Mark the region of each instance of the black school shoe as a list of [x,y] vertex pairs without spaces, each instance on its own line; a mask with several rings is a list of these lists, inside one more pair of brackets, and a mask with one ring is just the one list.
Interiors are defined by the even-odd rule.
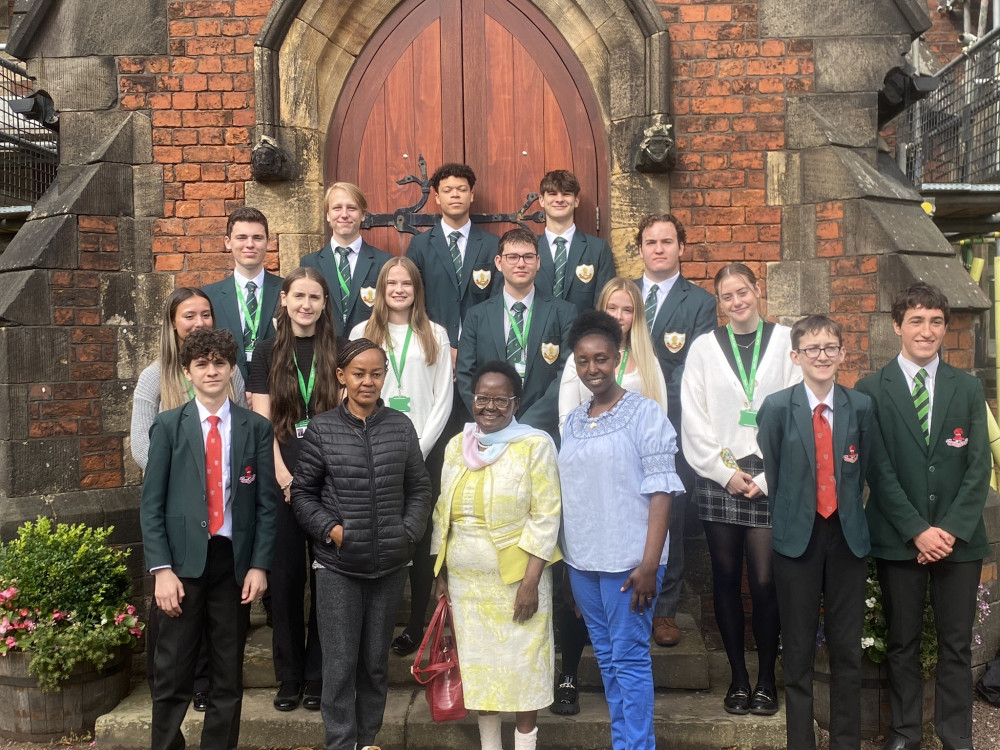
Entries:
[[203,691],[201,692],[196,692],[193,697],[193,707],[195,711],[202,712],[207,711],[208,703],[208,693]]
[[302,686],[300,682],[294,681],[282,682],[273,702],[274,708],[280,711],[290,711],[296,709],[299,705],[302,699]]
[[414,638],[405,631],[391,641],[391,650],[399,656],[406,656],[415,652],[419,645],[419,640]]
[[739,715],[749,714],[751,710],[750,703],[750,692],[748,687],[731,685],[728,690],[724,700],[724,709],[727,713]]
[[318,680],[306,680],[304,686],[302,704],[303,709],[315,711],[320,710],[321,704],[322,682]]
[[558,685],[555,692],[555,699],[550,708],[551,712],[558,715],[575,715],[579,713],[580,709],[578,697],[578,690],[576,685],[577,679],[575,675],[566,674],[562,674]]
[[769,687],[758,685],[754,690],[750,705],[750,713],[757,715],[763,715],[768,716],[776,714],[779,708],[775,690]]

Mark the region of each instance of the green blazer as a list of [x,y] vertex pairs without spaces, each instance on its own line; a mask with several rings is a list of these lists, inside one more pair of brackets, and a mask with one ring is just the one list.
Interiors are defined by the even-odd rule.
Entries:
[[[556,299],[546,290],[536,286],[526,350],[526,366],[523,388],[524,393],[515,416],[521,422],[549,433],[558,444],[558,395],[561,377],[568,352],[567,340],[570,328],[577,314],[576,307],[567,301]],[[493,360],[506,361],[505,311],[503,294],[499,293],[487,301],[472,308],[465,320],[457,354],[456,373],[459,392],[471,414],[472,410],[472,378],[479,366]]]
[[413,237],[405,254],[420,270],[425,289],[426,306],[429,318],[446,329],[452,348],[458,348],[460,325],[472,307],[489,299],[503,284],[502,276],[496,269],[494,260],[497,253],[498,237],[472,225],[463,262],[461,282],[458,278],[448,246],[448,241],[439,221],[428,230]]
[[[192,400],[182,406],[159,414],[150,429],[149,459],[143,482],[140,517],[147,569],[169,565],[179,577],[194,578],[201,576],[205,569],[209,537],[206,489],[204,440],[196,403]],[[250,568],[270,569],[275,537],[278,490],[274,479],[273,432],[268,420],[230,402],[232,420],[231,469],[233,473],[230,499],[232,514],[234,560],[237,581],[241,582]]]
[[[608,281],[615,277],[616,272],[612,251],[604,240],[584,233],[577,228],[568,249],[566,269],[563,288],[560,298],[573,303],[579,311],[595,308],[600,293]],[[541,264],[535,283],[553,293],[555,274],[553,251],[544,233],[538,237],[538,248]]]
[[[215,327],[230,330],[237,342],[237,364],[246,383],[248,381],[249,369],[243,346],[243,326],[241,322],[238,297],[236,291],[234,277],[230,277],[202,288],[212,304]],[[258,334],[258,342],[275,336],[274,320],[283,278],[265,270],[263,289],[260,294],[259,306],[261,311],[260,330]]]
[[[767,396],[758,411],[758,444],[763,454],[772,520],[772,541],[775,552],[796,559],[804,554],[810,541],[817,509],[815,442],[811,411],[805,385],[800,383]],[[866,557],[871,547],[868,525],[865,516],[863,493],[872,440],[876,427],[871,398],[836,384],[834,392],[833,429],[834,465],[838,513],[845,538],[853,554],[860,559]]]
[[[341,298],[342,294],[337,270],[338,258],[329,243],[319,251],[302,257],[300,266],[317,268],[324,277],[330,290],[331,310],[337,336],[345,337],[357,324],[368,320],[371,315],[374,299],[374,291],[378,275],[381,269],[393,256],[363,241],[350,282],[346,321]],[[372,290],[367,297],[371,302],[359,298],[361,288]]]
[[[715,329],[718,325],[717,306],[715,298],[699,286],[680,276],[676,281],[660,307],[650,332],[655,352],[661,367],[667,387],[668,401],[668,417],[680,436],[681,412],[680,388],[686,357],[692,343],[699,336]],[[641,277],[634,281],[642,293],[644,283]],[[641,316],[642,312],[637,310],[636,315]]]
[[989,487],[991,466],[986,421],[984,388],[978,379],[940,361],[934,385],[930,445],[925,444],[910,391],[896,358],[879,371],[859,381],[855,387],[872,398],[885,449],[873,459],[882,464],[883,471],[870,479],[871,494],[867,508],[874,557],[893,560],[914,559],[918,552],[912,538],[932,525],[943,529],[956,537],[953,553],[946,559],[958,562],[977,560],[987,556],[989,547],[982,515]]

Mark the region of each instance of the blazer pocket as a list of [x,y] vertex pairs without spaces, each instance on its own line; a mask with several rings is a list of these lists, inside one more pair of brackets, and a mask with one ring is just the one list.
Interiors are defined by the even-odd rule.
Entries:
[[174,566],[182,566],[185,559],[186,553],[186,518],[182,515],[167,515],[165,518],[165,523],[168,545],[171,556],[171,561]]

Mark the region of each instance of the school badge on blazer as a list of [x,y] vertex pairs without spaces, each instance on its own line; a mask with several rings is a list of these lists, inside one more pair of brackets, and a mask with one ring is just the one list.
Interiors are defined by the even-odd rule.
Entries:
[[359,291],[359,297],[368,307],[372,307],[374,304],[376,296],[376,291],[374,287],[362,287]]
[[958,448],[966,446],[969,441],[965,436],[963,428],[955,428],[953,431],[953,436],[945,441],[948,446]]
[[686,340],[686,334],[677,332],[665,332],[663,338],[664,344],[670,352],[676,354],[684,347]]
[[560,349],[560,345],[555,343],[543,343],[541,345],[540,350],[543,360],[549,365],[553,364],[558,360]]
[[473,270],[472,277],[473,283],[480,289],[486,289],[490,284],[492,276],[490,269],[479,269],[477,270]]
[[576,271],[576,276],[584,283],[589,283],[593,280],[595,273],[593,264],[582,264],[577,266]]

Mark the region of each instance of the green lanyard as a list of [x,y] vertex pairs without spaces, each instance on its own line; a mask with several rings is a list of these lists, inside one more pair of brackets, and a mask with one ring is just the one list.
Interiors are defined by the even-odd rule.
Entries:
[[[350,289],[349,285],[342,274],[340,267],[339,258],[336,268],[339,284],[343,294],[346,297],[350,295]],[[349,266],[349,260],[345,259]]]
[[622,360],[616,377],[616,381],[619,386],[622,384],[623,378],[626,370],[626,366],[629,358],[629,350],[630,349],[626,348],[623,353]]
[[263,305],[259,303],[253,317],[250,316],[245,299],[241,284],[237,280],[235,284],[239,305],[244,318],[245,324],[251,334],[251,339],[254,343],[257,341]]
[[759,320],[757,328],[749,378],[745,371],[743,363],[731,324],[727,325],[727,329],[732,349],[738,368],[742,386],[748,401],[752,404],[755,387],[755,378],[758,367],[763,328],[763,321]]
[[191,381],[189,380],[182,374],[182,378],[184,379],[186,389],[188,394],[189,400],[194,399],[195,395],[193,387]]
[[398,364],[394,353],[394,348],[389,348],[388,352],[391,364],[397,383],[397,390],[401,392],[401,387],[402,379],[408,348],[410,342],[412,331],[411,327],[407,325],[407,329],[401,354]]
[[315,359],[315,354],[313,355],[309,378],[308,385],[304,381],[301,371],[298,366],[297,355],[293,351],[293,357],[301,395],[306,406],[306,416],[308,416],[309,405],[314,388],[316,371]]
[[522,333],[519,327],[509,309],[505,305],[505,310],[512,330],[520,346],[525,357],[526,357],[526,346],[528,334],[530,328],[533,306],[532,302],[532,306],[528,308],[524,321],[524,328]]

